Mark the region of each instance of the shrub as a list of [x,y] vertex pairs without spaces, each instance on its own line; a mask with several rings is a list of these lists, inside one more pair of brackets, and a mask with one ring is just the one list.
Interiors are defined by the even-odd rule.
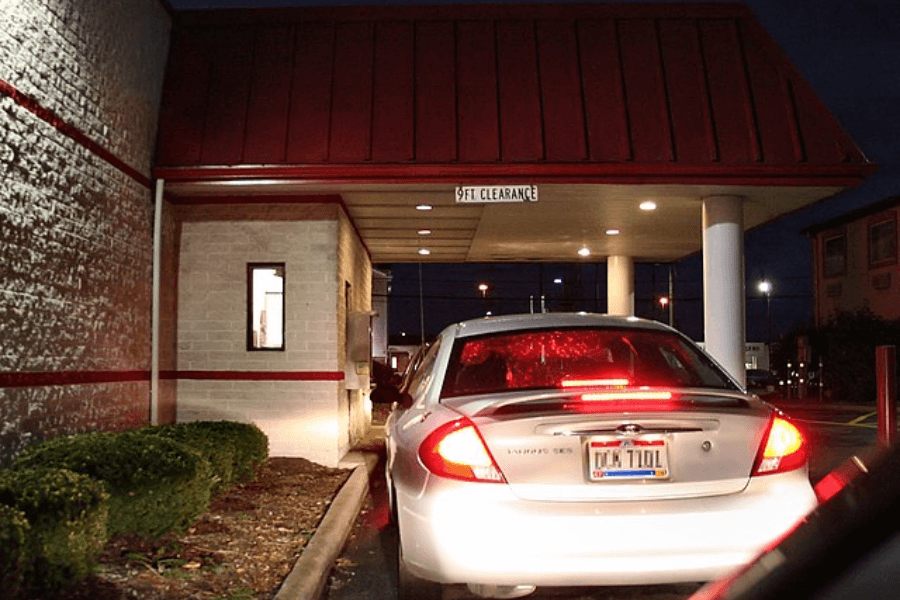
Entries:
[[3,562],[20,560],[24,584],[28,588],[56,589],[73,580],[88,575],[107,540],[108,497],[102,484],[85,475],[58,468],[38,467],[0,472],[0,502],[20,513],[27,521],[27,529],[21,529],[15,514],[5,513],[9,517],[8,526],[13,529],[3,536],[10,537],[10,548],[14,548],[19,540],[18,536],[27,533],[19,556],[5,556]]
[[823,327],[819,330],[824,365],[825,385],[833,391],[834,398],[843,401],[867,404],[876,401],[877,387],[875,368],[876,360],[876,348],[881,345],[898,345],[900,341],[900,321],[884,319],[867,310],[838,313]]
[[104,482],[109,493],[109,535],[133,532],[146,536],[157,537],[171,531],[182,531],[208,509],[211,484],[209,463],[197,452],[185,445],[162,437],[142,435],[134,431],[120,433],[96,432],[57,438],[26,448],[14,463],[18,469],[45,465],[66,468]]
[[15,598],[22,592],[24,581],[24,572],[27,562],[26,546],[29,524],[23,512],[10,506],[0,504],[0,588],[11,598]]
[[235,455],[236,451],[235,445],[229,440],[221,440],[220,436],[208,435],[204,428],[199,427],[200,423],[184,423],[180,424],[145,427],[136,431],[141,434],[161,437],[171,439],[184,444],[194,449],[207,459],[211,468],[211,476],[212,492],[215,493],[230,486],[234,479],[234,466],[237,459]]
[[207,447],[227,447],[232,449],[232,458],[231,473],[228,483],[252,479],[257,469],[268,457],[268,438],[256,425],[229,421],[200,421],[179,424],[175,427],[183,428],[184,436],[197,440],[197,444]]

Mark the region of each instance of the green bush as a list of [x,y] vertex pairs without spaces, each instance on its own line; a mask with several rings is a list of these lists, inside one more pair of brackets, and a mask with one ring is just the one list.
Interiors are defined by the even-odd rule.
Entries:
[[4,556],[2,560],[4,569],[9,562],[20,561],[22,581],[28,589],[58,589],[68,582],[88,575],[107,540],[108,496],[102,484],[85,475],[58,468],[39,467],[18,469],[0,472],[0,504],[10,507],[27,520],[26,529],[22,529],[15,513],[4,512],[6,529],[0,528],[0,536],[7,538],[13,554],[18,541],[25,540],[17,556]]
[[13,464],[18,468],[28,468],[43,465],[66,468],[104,482],[109,495],[109,535],[132,532],[155,538],[170,531],[180,531],[186,528],[208,509],[211,485],[210,467],[208,461],[190,447],[171,439],[145,435],[132,431],[120,433],[96,432],[56,438],[26,448]]
[[24,581],[24,571],[28,562],[26,550],[26,546],[29,524],[23,512],[10,506],[0,504],[0,589],[4,590],[8,597],[15,598],[22,592]]
[[256,425],[227,421],[207,421],[182,424],[198,436],[207,440],[212,444],[226,445],[231,446],[234,450],[231,482],[246,481],[252,479],[257,469],[268,457],[268,438]]
[[233,481],[247,481],[253,478],[257,468],[268,458],[268,438],[256,425],[250,424],[226,421],[218,421],[214,422],[196,422],[196,427],[207,434],[211,439],[218,440],[223,443],[231,443],[235,449],[235,461],[233,469]]
[[230,486],[234,479],[234,466],[236,461],[235,446],[227,440],[221,440],[217,437],[208,435],[194,423],[177,424],[147,427],[137,430],[138,433],[171,439],[191,447],[207,459],[211,467],[212,487],[212,492],[215,493]]
[[264,433],[255,425],[225,421],[199,421],[168,425],[149,427],[138,430],[141,434],[158,436],[176,440],[193,448],[199,452],[209,461],[213,476],[213,490],[217,491],[226,488],[235,482],[251,479],[258,467],[268,457],[268,440]]

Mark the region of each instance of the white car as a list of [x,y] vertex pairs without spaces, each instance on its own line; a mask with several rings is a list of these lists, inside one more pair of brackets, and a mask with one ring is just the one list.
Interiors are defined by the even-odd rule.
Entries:
[[478,596],[508,598],[524,596],[540,586],[585,586],[701,582],[715,579],[751,558],[790,529],[817,505],[808,474],[808,443],[801,431],[777,410],[747,392],[693,342],[672,328],[652,321],[581,313],[520,315],[468,321],[448,327],[436,339],[409,382],[404,398],[387,422],[387,484],[399,533],[399,598],[440,597],[440,584],[465,584]]

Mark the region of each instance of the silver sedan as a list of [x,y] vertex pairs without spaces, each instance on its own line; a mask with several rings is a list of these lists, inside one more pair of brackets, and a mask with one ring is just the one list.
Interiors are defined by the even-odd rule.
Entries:
[[749,394],[689,339],[666,325],[638,319],[585,314],[535,314],[467,321],[445,328],[424,356],[387,423],[387,482],[399,534],[399,598],[440,597],[440,584],[466,584],[476,596],[510,598],[528,595],[538,586],[624,585],[709,581],[744,563],[787,531],[817,505],[808,475],[808,443],[800,429],[770,405]]

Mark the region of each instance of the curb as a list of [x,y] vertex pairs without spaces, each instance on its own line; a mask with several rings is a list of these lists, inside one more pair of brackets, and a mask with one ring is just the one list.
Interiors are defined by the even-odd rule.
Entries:
[[273,600],[318,600],[323,592],[328,577],[336,560],[341,553],[368,491],[370,473],[374,467],[374,462],[366,459],[363,464],[356,466],[333,500],[308,544],[304,547],[298,560],[276,594]]

